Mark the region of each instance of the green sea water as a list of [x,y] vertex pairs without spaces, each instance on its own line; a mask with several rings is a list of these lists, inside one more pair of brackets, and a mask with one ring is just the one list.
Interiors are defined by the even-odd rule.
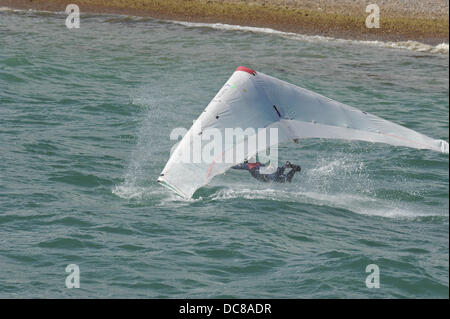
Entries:
[[[279,147],[280,161],[289,160],[302,166],[302,171],[290,185],[260,184],[244,172],[231,172],[215,178],[210,186],[200,189],[191,200],[184,200],[156,183],[174,143],[168,136],[175,127],[189,127],[238,66],[244,65],[437,138],[449,139],[449,60],[448,53],[392,48],[387,45],[342,41],[218,25],[200,25],[120,16],[82,15],[80,29],[66,29],[64,14],[0,10],[0,298],[107,298],[220,298],[449,298],[449,156],[429,151],[377,144],[309,139]],[[80,289],[66,289],[66,265],[77,264],[80,270]],[[366,266],[375,263],[380,270],[380,288],[366,288]]]

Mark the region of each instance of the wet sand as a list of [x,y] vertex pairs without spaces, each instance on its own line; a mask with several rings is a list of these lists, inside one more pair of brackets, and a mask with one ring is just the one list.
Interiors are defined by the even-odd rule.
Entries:
[[82,12],[97,13],[111,13],[151,17],[165,19],[195,22],[216,22],[240,25],[272,28],[278,30],[311,35],[318,35],[349,39],[366,40],[397,41],[413,40],[435,45],[444,42],[449,43],[449,31],[448,0],[409,0],[407,6],[403,0],[386,0],[380,1],[380,28],[368,29],[365,24],[366,17],[370,14],[365,12],[367,5],[376,1],[352,0],[256,0],[249,1],[231,0],[112,0],[0,0],[0,6],[22,9],[30,9],[54,11],[64,11],[66,6],[71,3],[77,4]]

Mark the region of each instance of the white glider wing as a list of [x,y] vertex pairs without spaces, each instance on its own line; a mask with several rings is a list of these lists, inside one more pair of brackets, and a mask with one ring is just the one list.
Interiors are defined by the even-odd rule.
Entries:
[[[186,198],[190,198],[198,188],[205,185],[215,176],[224,172],[235,165],[273,145],[273,141],[248,149],[245,153],[237,151],[244,147],[248,147],[248,141],[256,137],[258,129],[278,129],[277,144],[293,140],[297,142],[302,138],[321,138],[355,140],[383,143],[420,149],[427,149],[449,154],[449,146],[446,141],[433,139],[415,131],[310,91],[244,67],[239,67],[209,104],[180,142],[171,156],[158,179],[160,183]],[[231,139],[213,137],[224,136],[227,129],[237,129],[248,130],[249,134]],[[222,151],[206,160],[203,155],[213,147]],[[215,142],[198,145],[198,136]]]

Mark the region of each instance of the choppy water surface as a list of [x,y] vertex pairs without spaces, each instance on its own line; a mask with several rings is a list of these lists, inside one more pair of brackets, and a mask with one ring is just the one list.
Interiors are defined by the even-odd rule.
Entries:
[[[245,172],[231,172],[214,180],[213,185],[199,190],[192,201],[182,200],[154,182],[167,160],[173,143],[168,136],[174,127],[189,127],[239,64],[244,65],[317,92],[437,138],[448,140],[449,116],[448,51],[395,49],[384,46],[226,27],[177,23],[130,17],[83,15],[80,30],[68,30],[64,24],[66,16],[59,14],[1,10],[0,21],[0,297],[243,297],[300,298],[449,297],[449,157],[435,152],[355,142],[304,140],[298,145],[281,146],[280,158],[300,164],[303,169],[291,185],[258,184]],[[66,265],[78,264],[81,272],[81,289],[65,289]],[[366,265],[379,265],[381,288],[366,289]]]

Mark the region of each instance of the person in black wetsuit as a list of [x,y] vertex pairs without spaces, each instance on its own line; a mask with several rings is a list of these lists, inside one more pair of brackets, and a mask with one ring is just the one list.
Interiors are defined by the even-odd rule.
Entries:
[[[265,165],[259,162],[253,163],[248,163],[248,160],[243,163],[232,167],[233,169],[248,170],[253,177],[258,180],[264,182],[276,182],[283,183],[288,182],[290,183],[295,173],[301,171],[301,167],[298,165],[293,165],[288,161],[282,166],[277,168],[276,172],[269,174],[264,174],[260,173],[260,167],[264,167]],[[291,169],[286,175],[284,172],[287,167]]]

